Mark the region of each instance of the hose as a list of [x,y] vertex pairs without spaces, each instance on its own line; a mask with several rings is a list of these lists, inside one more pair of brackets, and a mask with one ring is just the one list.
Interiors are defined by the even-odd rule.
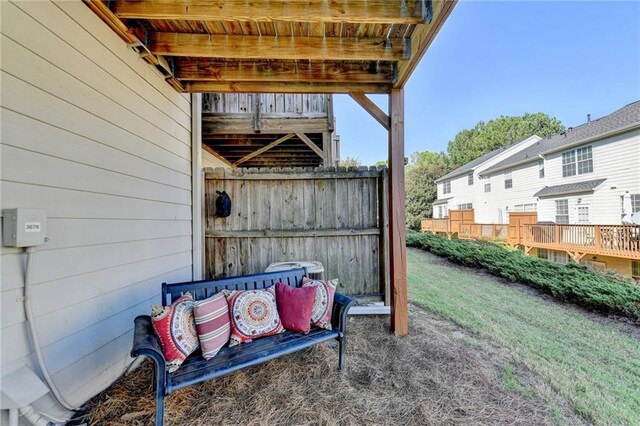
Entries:
[[[39,342],[35,326],[35,321],[31,305],[31,275],[33,259],[32,258],[36,250],[36,247],[27,247],[26,250],[27,257],[25,275],[24,298],[24,307],[26,320],[33,349],[41,373],[51,392],[60,405],[69,410],[73,411],[78,407],[75,407],[64,399],[54,384],[52,379],[46,367]],[[31,412],[35,412],[31,406]]]

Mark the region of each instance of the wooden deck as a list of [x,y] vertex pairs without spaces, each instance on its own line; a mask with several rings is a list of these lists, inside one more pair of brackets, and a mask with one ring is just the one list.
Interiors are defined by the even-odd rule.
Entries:
[[497,239],[506,240],[510,246],[523,246],[527,252],[534,248],[539,248],[551,250],[565,251],[578,261],[588,254],[608,256],[636,260],[640,260],[640,225],[623,225],[533,224],[523,223],[518,225],[508,224],[455,223],[450,219],[422,219],[421,224],[421,232],[445,233],[449,236],[456,235],[461,239]]

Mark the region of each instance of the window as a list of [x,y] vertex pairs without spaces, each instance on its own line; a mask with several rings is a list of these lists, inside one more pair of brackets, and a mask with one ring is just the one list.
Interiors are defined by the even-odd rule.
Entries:
[[438,218],[442,218],[444,217],[443,214],[443,207],[441,204],[438,208]]
[[537,257],[542,259],[546,259],[549,260],[549,253],[547,249],[539,248],[537,250]]
[[635,280],[640,281],[640,261],[632,260],[632,278]]
[[562,153],[562,167],[563,177],[573,176],[577,174],[584,174],[593,172],[593,166],[592,149],[591,145]]
[[539,178],[544,178],[545,174],[544,169],[544,162],[543,160],[539,160],[538,164],[539,174]]
[[536,203],[530,203],[528,204],[524,204],[514,205],[514,207],[512,211],[517,212],[532,212],[536,211]]
[[584,174],[593,172],[592,146],[588,146],[586,147],[576,149],[577,162],[578,174]]
[[486,183],[484,186],[484,191],[485,193],[490,192],[491,192],[491,185],[490,183]]
[[578,220],[578,224],[588,224],[590,223],[589,210],[589,206],[578,206],[577,208]]
[[558,200],[554,203],[556,203],[556,218],[555,222],[558,224],[569,224],[569,217],[568,200]]
[[443,194],[449,194],[451,191],[451,183],[450,181],[446,181],[444,182],[443,183]]
[[509,189],[513,187],[512,176],[512,175],[511,171],[508,171],[504,173],[505,181],[504,180],[505,189]]
[[472,203],[462,203],[464,204],[459,204],[458,208],[461,210],[470,210],[474,207],[472,207]]
[[564,153],[562,153],[562,167],[563,177],[573,176],[576,174],[575,153],[575,149]]
[[468,181],[468,185],[470,186],[474,184],[474,180],[473,173],[472,171],[471,173],[469,173],[467,177]]
[[556,263],[565,264],[570,262],[571,260],[566,252],[556,251],[551,251],[552,255],[551,260]]
[[448,205],[444,205],[443,209],[444,215],[443,217],[446,218],[448,218]]
[[632,194],[631,196],[632,210],[632,214],[639,212],[640,212],[640,194]]

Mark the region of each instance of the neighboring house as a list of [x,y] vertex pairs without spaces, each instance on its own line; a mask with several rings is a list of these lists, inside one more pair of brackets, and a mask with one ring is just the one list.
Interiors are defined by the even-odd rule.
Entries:
[[[438,179],[438,199],[434,204],[434,218],[448,217],[447,209],[474,208],[475,223],[497,224],[507,223],[511,212],[536,211],[538,223],[612,225],[623,225],[623,212],[627,213],[625,220],[640,224],[640,100],[621,108],[613,113],[544,139],[534,137],[510,147],[516,149],[496,150],[475,160]],[[625,275],[640,279],[640,259],[619,258],[586,253],[582,261],[619,271]],[[532,254],[552,260],[565,263],[573,259],[568,252],[540,248],[532,250]],[[630,200],[631,212],[624,212],[622,200],[626,193]],[[628,237],[637,244],[638,235]],[[465,184],[468,176],[469,184]]]
[[433,218],[448,218],[448,210],[457,209],[475,209],[475,219],[477,223],[485,223],[484,210],[484,202],[487,192],[494,189],[485,185],[490,182],[482,181],[479,176],[482,172],[503,160],[526,149],[540,141],[540,137],[534,135],[524,140],[502,148],[497,149],[474,160],[458,168],[436,180],[437,188],[437,199],[433,204]]
[[629,192],[634,212],[640,212],[640,101],[630,104],[606,116],[569,129],[565,132],[544,139],[480,172],[481,181],[491,183],[492,193],[484,195],[485,217],[491,220],[487,223],[499,223],[501,211],[505,222],[507,212],[513,211],[534,210],[538,211],[538,221],[571,224],[622,224],[622,197]]

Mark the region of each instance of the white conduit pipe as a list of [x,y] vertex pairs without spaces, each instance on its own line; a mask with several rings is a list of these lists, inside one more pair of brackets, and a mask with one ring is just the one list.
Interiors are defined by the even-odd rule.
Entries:
[[20,408],[20,413],[34,426],[49,426],[52,424],[48,420],[34,409],[31,405],[27,405],[27,406]]
[[[33,255],[36,250],[36,247],[27,247],[26,250],[27,255],[25,275],[24,298],[24,307],[26,320],[33,349],[40,370],[46,383],[56,400],[65,408],[69,410],[74,410],[78,407],[75,407],[64,399],[54,384],[52,379],[46,367],[39,342],[35,326],[35,320],[31,305],[31,281],[32,259]],[[32,407],[31,411],[35,412]]]

